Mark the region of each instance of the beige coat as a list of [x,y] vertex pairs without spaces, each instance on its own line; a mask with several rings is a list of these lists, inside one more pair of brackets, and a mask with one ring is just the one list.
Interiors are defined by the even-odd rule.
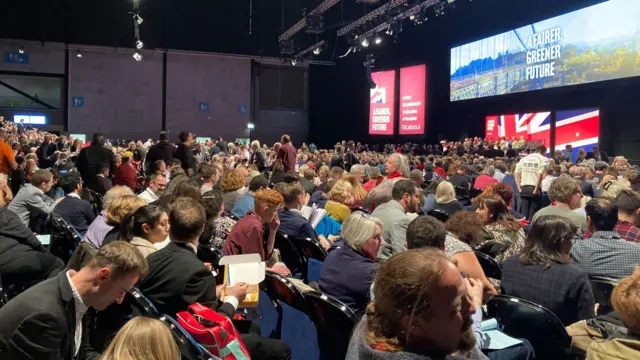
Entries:
[[136,247],[142,254],[145,258],[149,255],[157,250],[153,245],[152,243],[145,239],[140,237],[134,237],[131,241],[130,243]]

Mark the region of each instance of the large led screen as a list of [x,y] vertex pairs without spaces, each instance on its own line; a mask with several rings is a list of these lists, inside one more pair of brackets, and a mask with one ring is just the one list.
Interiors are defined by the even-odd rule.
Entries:
[[580,84],[636,76],[640,75],[640,0],[611,0],[602,3],[458,47],[451,49],[451,70],[450,99],[453,101]]
[[542,144],[548,147],[550,146],[550,136],[551,112],[536,112],[538,113],[511,114],[486,117],[486,124],[485,137],[490,140],[496,140],[505,138],[511,140],[525,140],[527,146],[538,144]]
[[377,87],[370,90],[370,104],[369,135],[394,135],[394,120],[395,98],[395,70],[384,71],[372,73],[372,78]]
[[574,158],[577,158],[579,149],[582,148],[587,152],[591,151],[593,147],[598,145],[599,139],[599,126],[600,114],[598,109],[584,109],[580,110],[569,110],[556,112],[555,146],[557,150],[565,150],[566,145],[572,145]]
[[421,135],[425,133],[425,97],[426,65],[420,65],[418,66],[408,67],[400,69],[400,88],[399,131],[399,135]]

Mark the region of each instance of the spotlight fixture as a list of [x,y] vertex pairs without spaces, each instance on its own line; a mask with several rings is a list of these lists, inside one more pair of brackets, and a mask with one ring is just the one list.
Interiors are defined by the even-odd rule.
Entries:
[[410,15],[409,19],[412,21],[415,20],[415,15]]
[[296,59],[292,59],[291,61],[291,65],[294,66],[298,65],[297,64],[297,60]]
[[141,52],[136,51],[133,55],[133,57],[137,62],[142,61],[143,57],[140,53]]
[[82,58],[83,56],[79,48],[77,51],[77,55],[76,55],[78,58]]
[[313,51],[314,56],[315,55],[319,55],[321,52],[322,51],[320,47],[317,47],[319,48],[315,48]]
[[367,38],[364,38],[361,43],[361,44],[363,47],[367,47],[369,46],[369,42]]
[[137,40],[136,43],[136,47],[139,51],[140,50],[144,47],[144,44],[141,40]]
[[24,54],[25,50],[24,52],[24,47],[22,46],[21,45],[18,51],[20,54]]
[[382,37],[378,36],[375,39],[375,44],[378,45],[382,43]]
[[142,17],[138,14],[134,14],[133,17],[134,21],[139,25],[141,25],[143,22],[144,21]]

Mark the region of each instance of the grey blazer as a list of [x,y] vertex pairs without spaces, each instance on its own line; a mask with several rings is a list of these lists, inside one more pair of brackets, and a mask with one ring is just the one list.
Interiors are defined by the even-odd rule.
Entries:
[[382,222],[384,227],[383,232],[383,238],[384,242],[379,253],[378,258],[386,260],[394,254],[407,250],[406,235],[407,227],[411,220],[405,212],[401,205],[396,200],[392,200],[376,207],[371,216],[377,218]]
[[54,200],[45,194],[38,188],[30,184],[25,184],[19,191],[9,205],[8,209],[17,215],[24,224],[28,227],[29,225],[30,217],[43,213],[46,214],[50,214],[55,207]]

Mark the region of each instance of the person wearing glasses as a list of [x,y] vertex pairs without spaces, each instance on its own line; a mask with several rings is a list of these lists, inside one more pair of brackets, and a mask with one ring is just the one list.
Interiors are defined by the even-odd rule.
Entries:
[[160,173],[155,174],[151,175],[149,185],[143,192],[138,195],[138,197],[144,199],[148,204],[157,201],[162,196],[167,185],[167,178],[164,174]]

